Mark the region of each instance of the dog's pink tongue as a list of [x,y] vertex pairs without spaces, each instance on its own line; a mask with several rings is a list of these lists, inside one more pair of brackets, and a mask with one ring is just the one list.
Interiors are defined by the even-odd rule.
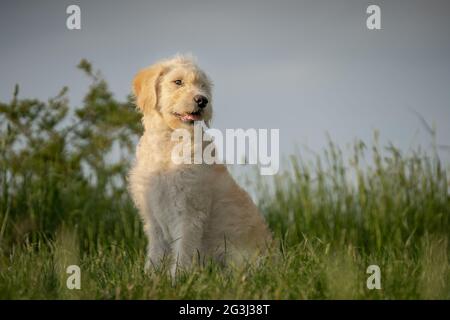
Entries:
[[199,119],[200,119],[200,115],[189,114],[185,114],[181,119],[184,121],[195,121]]

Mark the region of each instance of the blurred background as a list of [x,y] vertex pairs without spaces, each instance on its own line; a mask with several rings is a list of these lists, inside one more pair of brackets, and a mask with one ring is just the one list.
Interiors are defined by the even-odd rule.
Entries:
[[[0,12],[0,299],[334,299],[450,299],[450,199],[449,195],[450,123],[450,1],[401,0],[381,1],[205,1],[40,1],[2,1]],[[140,219],[126,189],[127,174],[142,127],[131,94],[131,80],[139,69],[177,53],[192,53],[215,82],[215,128],[280,129],[280,151],[286,165],[278,175],[260,177],[253,166],[239,166],[232,171],[251,193],[279,244],[280,256],[241,273],[229,273],[214,264],[184,275],[174,287],[163,268],[144,274],[146,240]],[[367,265],[378,264],[382,271],[382,290],[366,290]],[[82,271],[82,290],[67,290],[67,265],[79,265]],[[66,8],[74,3],[81,7],[81,30],[66,29]],[[378,4],[381,9],[381,30],[368,30],[366,24],[368,4]]]
[[[124,100],[131,91],[130,84],[135,72],[159,59],[179,53],[192,53],[215,82],[215,119],[212,126],[219,128],[280,128],[281,155],[290,155],[298,147],[307,157],[309,152],[319,152],[327,143],[327,131],[335,142],[344,148],[356,138],[371,142],[375,128],[379,130],[381,142],[391,141],[400,149],[407,151],[420,145],[425,149],[430,148],[432,139],[422,119],[437,130],[436,141],[441,159],[450,159],[448,147],[450,134],[450,42],[448,37],[450,3],[444,0],[420,1],[403,0],[385,1],[197,1],[44,1],[3,1],[0,12],[0,101],[10,101],[15,83],[21,84],[20,96],[44,99],[56,95],[62,86],[68,86],[71,106],[79,106],[90,82],[75,66],[84,57],[101,71],[116,99]],[[381,30],[367,30],[366,25],[366,7],[376,3],[381,7]],[[66,25],[66,7],[75,3],[81,7],[81,30],[67,30]]]

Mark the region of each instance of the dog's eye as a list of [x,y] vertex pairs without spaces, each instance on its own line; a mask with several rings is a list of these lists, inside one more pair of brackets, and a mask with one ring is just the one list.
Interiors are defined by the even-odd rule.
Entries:
[[183,84],[182,80],[177,80],[173,81],[176,85],[181,86]]

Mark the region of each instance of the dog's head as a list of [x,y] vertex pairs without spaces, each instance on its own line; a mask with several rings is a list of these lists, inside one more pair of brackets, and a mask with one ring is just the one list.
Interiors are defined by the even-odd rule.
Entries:
[[144,115],[144,117],[161,116],[167,126],[173,129],[182,128],[192,128],[194,121],[199,121],[203,120],[208,125],[212,115],[212,101],[211,90],[212,84],[207,76],[194,62],[191,58],[179,56],[172,59],[159,62],[139,72],[135,77],[133,83],[133,90],[136,97],[136,102],[138,107]]

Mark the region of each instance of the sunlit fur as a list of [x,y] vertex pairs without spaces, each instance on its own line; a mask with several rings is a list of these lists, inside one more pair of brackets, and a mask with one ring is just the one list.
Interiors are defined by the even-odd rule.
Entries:
[[[182,114],[198,111],[193,99],[196,94],[202,94],[210,101],[201,114],[201,120],[209,123],[212,113],[211,81],[192,59],[181,56],[177,57],[159,62],[150,67],[139,72],[135,77],[133,87],[137,106],[143,114],[144,133],[139,142],[136,152],[136,160],[129,174],[129,189],[144,223],[145,232],[148,238],[148,257],[146,267],[159,266],[163,260],[169,261],[172,275],[180,268],[185,269],[198,262],[203,262],[210,258],[225,264],[242,265],[243,261],[252,260],[260,255],[271,241],[271,235],[261,215],[249,196],[233,179],[224,165],[190,164],[175,165],[171,158],[172,149],[177,142],[170,139],[174,129],[183,128],[193,131],[193,123],[182,121],[175,114]],[[175,85],[174,80],[183,80],[183,86]]]

